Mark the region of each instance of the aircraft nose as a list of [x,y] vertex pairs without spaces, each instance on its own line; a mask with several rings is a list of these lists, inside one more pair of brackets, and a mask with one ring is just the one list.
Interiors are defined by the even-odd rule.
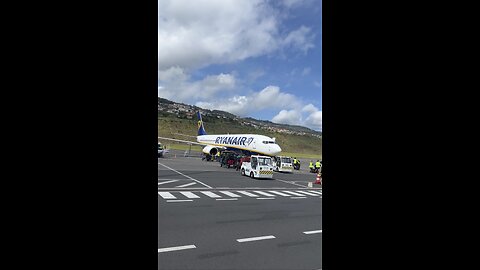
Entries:
[[274,154],[276,155],[280,153],[282,151],[279,145],[274,145],[273,150]]

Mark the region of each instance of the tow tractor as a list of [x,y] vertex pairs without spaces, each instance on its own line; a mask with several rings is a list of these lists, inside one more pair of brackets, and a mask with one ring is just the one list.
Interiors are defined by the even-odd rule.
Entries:
[[283,172],[293,172],[293,166],[291,158],[286,156],[276,156],[278,157],[274,157],[273,165],[274,171]]
[[273,178],[273,169],[271,157],[265,156],[255,155],[251,155],[249,161],[243,161],[241,167],[241,174],[244,176],[249,176],[252,178]]

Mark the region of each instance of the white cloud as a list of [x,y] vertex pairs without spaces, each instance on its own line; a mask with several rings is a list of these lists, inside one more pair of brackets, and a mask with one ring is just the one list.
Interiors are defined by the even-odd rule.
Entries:
[[318,87],[319,88],[323,85],[317,81],[314,81],[314,86]]
[[303,122],[301,113],[296,110],[281,110],[277,115],[272,118],[272,122],[277,123],[289,124],[294,125],[298,125]]
[[305,112],[310,113],[310,114],[315,112],[318,111],[318,108],[314,106],[314,105],[310,103],[310,104],[307,105],[302,108],[302,111]]
[[165,82],[178,81],[184,81],[188,79],[188,77],[185,73],[183,69],[175,66],[176,67],[171,67],[167,69],[162,70],[158,70],[158,80]]
[[230,74],[226,74],[222,73],[217,75],[210,75],[200,80],[192,82],[187,81],[188,77],[181,68],[171,68],[164,71],[159,71],[159,75],[163,80],[161,81],[162,85],[158,90],[158,96],[178,102],[193,102],[201,98],[210,98],[214,96],[219,92],[230,91],[234,89],[236,85],[236,80],[234,76]]
[[322,129],[322,111],[316,111],[308,116],[305,120],[305,125],[315,130],[317,130],[321,131]]
[[301,50],[306,54],[308,50],[315,47],[313,43],[313,42],[315,35],[311,34],[310,35],[311,28],[302,25],[300,28],[289,33],[286,38],[282,42],[284,46],[297,48]]
[[[322,131],[322,111],[319,111],[317,107],[312,104],[308,104],[299,109],[298,108],[290,110],[281,110],[277,115],[272,118],[272,122],[279,123],[296,125],[305,126],[318,131]],[[307,117],[305,118],[303,113],[301,112],[306,113]]]
[[281,18],[279,11],[272,8],[267,0],[198,0],[194,1],[184,0],[158,0],[158,69],[162,70],[175,66],[186,69],[203,67],[212,64],[230,63],[270,53],[284,46],[306,52],[309,48],[313,48],[311,41],[310,28],[303,26],[289,33],[280,34]]

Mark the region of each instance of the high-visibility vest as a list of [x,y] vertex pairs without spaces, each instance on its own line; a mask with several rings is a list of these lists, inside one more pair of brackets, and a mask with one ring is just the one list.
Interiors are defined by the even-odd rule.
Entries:
[[294,159],[294,164],[296,164],[298,162],[297,159]]
[[320,162],[316,162],[316,167],[318,168],[322,167],[321,166]]
[[312,162],[310,162],[309,167],[312,168],[314,167]]

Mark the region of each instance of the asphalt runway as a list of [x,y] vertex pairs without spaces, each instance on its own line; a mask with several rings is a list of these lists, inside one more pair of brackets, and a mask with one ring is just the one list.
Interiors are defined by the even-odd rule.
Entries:
[[305,172],[296,171],[292,174],[274,173],[274,179],[253,179],[240,175],[239,171],[220,167],[219,162],[206,162],[197,157],[183,157],[182,152],[172,152],[164,158],[158,158],[158,269],[306,269],[313,270],[322,268],[322,189],[317,185],[308,189],[308,182],[314,182],[316,175]]

